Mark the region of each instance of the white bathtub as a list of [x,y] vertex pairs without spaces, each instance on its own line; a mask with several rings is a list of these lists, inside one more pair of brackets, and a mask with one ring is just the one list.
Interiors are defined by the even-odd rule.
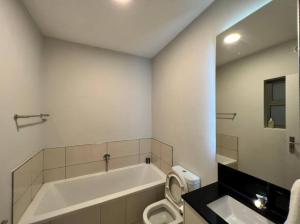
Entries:
[[78,210],[96,205],[140,191],[160,185],[164,184],[166,177],[164,173],[153,165],[139,164],[140,165],[131,166],[106,172],[97,173],[83,176],[44,184],[38,193],[21,218],[19,224],[24,224],[44,222],[52,219]]

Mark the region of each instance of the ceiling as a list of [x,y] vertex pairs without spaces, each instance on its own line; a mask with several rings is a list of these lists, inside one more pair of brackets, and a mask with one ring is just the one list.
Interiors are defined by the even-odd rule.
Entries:
[[[246,56],[262,50],[288,41],[297,39],[297,0],[275,0],[270,3],[261,9],[235,25],[217,37],[217,65],[219,66]],[[223,44],[224,37],[231,33],[234,33],[237,32],[241,34],[241,38],[237,43],[230,45]]]
[[46,36],[88,45],[127,53],[150,58],[154,56],[163,48],[180,32],[207,8],[214,0],[132,0],[127,4],[121,4],[114,0],[22,0],[31,15],[41,31]]

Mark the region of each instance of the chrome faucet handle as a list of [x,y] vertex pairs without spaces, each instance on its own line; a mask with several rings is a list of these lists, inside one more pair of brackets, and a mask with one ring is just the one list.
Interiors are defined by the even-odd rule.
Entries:
[[103,159],[105,160],[105,171],[107,172],[109,168],[108,165],[110,158],[110,154],[107,153],[103,155]]
[[267,201],[268,200],[266,195],[256,194],[256,196],[259,200],[260,199]]
[[254,202],[255,206],[260,209],[265,209],[266,207],[266,205],[268,201],[268,199],[266,195],[258,194],[256,194],[256,198],[258,199],[254,200]]
[[110,154],[104,154],[103,159],[107,161],[108,160],[110,159]]

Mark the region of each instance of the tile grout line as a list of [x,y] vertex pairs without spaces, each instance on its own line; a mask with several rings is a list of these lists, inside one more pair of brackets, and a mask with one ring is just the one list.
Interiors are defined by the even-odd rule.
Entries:
[[139,159],[138,159],[140,163],[141,159],[141,140],[140,139],[138,140],[139,144],[139,151],[138,155]]
[[14,171],[12,174],[12,194],[11,209],[11,218],[13,224],[14,222],[14,217],[13,219],[14,209]]
[[67,152],[66,148],[68,147],[64,147],[65,153],[65,162],[64,166],[65,170],[64,168],[65,174],[65,178],[63,179],[67,179],[67,176],[66,171],[67,173],[66,165],[67,161],[66,163],[67,159],[66,156],[67,158]]
[[46,183],[45,182],[44,173],[45,167],[44,169],[45,165],[45,149],[42,150],[43,154],[43,164],[42,171],[43,175],[42,180],[42,184]]

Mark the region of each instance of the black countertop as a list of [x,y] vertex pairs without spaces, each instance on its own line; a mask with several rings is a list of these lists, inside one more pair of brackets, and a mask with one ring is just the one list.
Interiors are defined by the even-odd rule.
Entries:
[[228,195],[242,203],[248,207],[254,210],[263,216],[267,218],[277,224],[283,224],[286,219],[286,214],[282,214],[276,211],[271,208],[267,208],[263,210],[256,208],[253,203],[253,199],[250,198],[242,194],[226,185],[225,185],[220,182],[217,182],[199,189],[188,193],[182,196],[184,200],[210,224],[227,224],[227,222],[225,221],[210,209],[207,204],[216,200],[226,195]]

